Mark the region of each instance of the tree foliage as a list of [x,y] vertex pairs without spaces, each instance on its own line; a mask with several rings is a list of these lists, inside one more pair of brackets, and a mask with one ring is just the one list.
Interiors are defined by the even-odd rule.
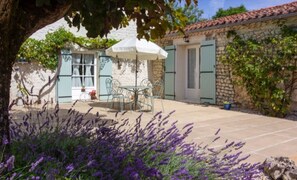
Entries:
[[[129,1],[115,0],[111,1],[107,0],[102,1],[94,0],[85,0],[82,5],[81,1],[77,1],[80,3],[73,3],[71,11],[67,13],[65,17],[70,26],[80,27],[82,24],[88,31],[87,35],[90,37],[96,37],[99,35],[102,37],[110,32],[111,28],[116,28],[127,27],[129,20],[136,20],[138,37],[144,37],[147,39],[151,38],[154,39],[164,35],[169,27],[171,30],[176,28],[181,30],[187,20],[187,16],[180,11],[176,11],[171,5],[175,0],[162,1],[154,2],[146,0],[147,1],[143,1],[127,0]],[[188,0],[187,5],[192,3],[197,4],[197,0]]]
[[[86,36],[95,38],[99,35],[102,37],[106,35],[114,28],[116,29],[127,26],[129,21],[136,21],[138,37],[152,38],[153,39],[164,36],[167,30],[178,29],[182,31],[186,18],[184,14],[174,10],[170,4],[176,1],[182,2],[179,0],[162,0],[158,1],[146,0],[139,1],[131,0],[44,0],[22,0],[18,1],[6,0],[1,0],[0,3],[0,68],[0,119],[0,145],[4,136],[9,138],[9,112],[10,86],[12,70],[13,65],[17,57],[18,51],[25,40],[38,30],[64,17],[70,26],[79,27],[83,25],[88,32]],[[197,0],[185,0],[187,5],[193,3],[197,4]]]
[[18,71],[20,75],[20,79],[16,80],[19,84],[19,90],[27,96],[32,96],[37,97],[36,103],[41,103],[42,98],[51,91],[48,89],[53,89],[55,85],[60,71],[61,63],[59,60],[59,56],[62,48],[76,44],[82,47],[89,49],[104,49],[110,47],[118,41],[111,39],[102,39],[98,37],[96,38],[77,37],[73,34],[63,28],[59,28],[59,29],[53,32],[46,34],[45,39],[41,40],[38,40],[30,38],[25,41],[21,47],[18,54],[18,59],[25,59],[30,62],[33,61],[38,62],[42,66],[47,69],[56,70],[54,76],[50,77],[44,85],[39,87],[38,93],[33,94],[33,87],[27,87],[25,82],[26,76],[24,72],[22,72],[21,67]]
[[213,19],[217,19],[218,18],[227,16],[241,13],[246,12],[247,12],[247,10],[245,6],[243,5],[236,7],[229,7],[228,9],[224,10],[223,8],[219,8],[215,15],[211,18]]
[[192,4],[189,6],[181,6],[177,3],[174,4],[174,9],[182,14],[183,14],[187,17],[187,21],[186,24],[189,25],[187,24],[192,24],[197,22],[205,20],[201,17],[204,12],[202,11],[204,10],[199,9],[197,5],[193,4]]
[[262,113],[273,116],[284,117],[288,112],[292,94],[296,88],[296,84],[297,76],[296,72],[297,68],[297,32],[285,26],[282,26],[281,34],[277,36],[273,36],[263,39],[249,39],[245,40],[235,33],[233,37],[233,41],[228,44],[226,48],[226,54],[222,58],[223,62],[231,65],[232,74],[239,78],[238,82],[244,85],[254,104]]

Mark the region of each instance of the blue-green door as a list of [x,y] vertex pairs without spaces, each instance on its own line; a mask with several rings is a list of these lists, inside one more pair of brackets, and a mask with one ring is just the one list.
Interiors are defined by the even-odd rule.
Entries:
[[65,49],[61,50],[61,57],[62,63],[59,75],[58,76],[57,84],[56,89],[57,103],[62,103],[71,102],[72,100],[72,67],[71,69],[72,61],[72,55],[70,50],[68,49]]
[[207,40],[209,41],[204,41],[201,43],[200,52],[200,81],[200,102],[202,103],[206,103],[215,104],[216,102],[216,80],[215,76],[216,70],[215,72],[216,60],[216,53],[215,40]]
[[99,51],[99,84],[99,99],[102,100],[106,100],[108,96],[105,82],[107,78],[111,78],[112,76],[112,60],[110,56],[106,56],[105,54],[106,53],[101,51],[100,53]]
[[171,45],[173,46],[166,46],[165,49],[167,51],[168,55],[165,61],[165,72],[164,83],[165,81],[164,87],[165,99],[170,99],[174,100],[175,98],[175,61],[175,50],[176,50],[175,46]]

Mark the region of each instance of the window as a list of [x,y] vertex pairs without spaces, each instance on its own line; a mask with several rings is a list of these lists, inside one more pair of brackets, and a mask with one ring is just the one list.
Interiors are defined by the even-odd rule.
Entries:
[[72,57],[72,87],[83,87],[81,86],[89,87],[93,87],[94,85],[94,54],[73,54]]
[[188,49],[188,72],[187,77],[188,75],[187,81],[188,79],[187,83],[187,87],[190,89],[194,89],[196,87],[195,80],[196,61],[196,48],[190,48],[192,49]]

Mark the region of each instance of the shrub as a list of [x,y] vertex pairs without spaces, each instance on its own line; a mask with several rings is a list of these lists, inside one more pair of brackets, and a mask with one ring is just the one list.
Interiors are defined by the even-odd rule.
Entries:
[[[0,174],[3,179],[14,177],[37,179],[41,178],[44,179],[111,179],[215,179],[219,178],[228,179],[252,179],[258,175],[258,164],[242,163],[248,156],[242,158],[239,149],[245,144],[240,142],[226,142],[225,146],[217,149],[211,148],[207,146],[201,147],[193,143],[188,143],[185,140],[192,130],[193,124],[188,124],[181,130],[176,127],[177,121],[171,123],[170,116],[173,112],[164,117],[161,113],[157,113],[146,125],[142,126],[141,120],[142,114],[137,118],[135,123],[131,123],[128,119],[123,118],[122,114],[116,114],[115,120],[108,120],[100,118],[98,113],[91,119],[86,118],[88,113],[82,114],[71,108],[65,117],[61,117],[57,106],[52,113],[44,108],[34,116],[32,113],[26,115],[21,122],[13,121],[11,124],[11,137],[10,148],[12,155],[0,165]],[[220,138],[218,135],[214,141]]]
[[242,85],[246,90],[254,106],[263,114],[278,117],[285,117],[288,113],[290,109],[291,100],[295,93],[297,80],[296,75],[297,65],[297,33],[294,29],[280,24],[280,34],[276,35],[274,34],[262,39],[257,37],[257,39],[250,38],[248,39],[243,36],[239,35],[235,31],[231,31],[227,34],[231,41],[226,46],[225,53],[220,56],[221,61],[230,67],[232,72],[233,78],[238,85]]

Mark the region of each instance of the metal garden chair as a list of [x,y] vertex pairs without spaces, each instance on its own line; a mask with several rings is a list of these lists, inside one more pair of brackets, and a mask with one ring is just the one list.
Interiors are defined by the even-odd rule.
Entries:
[[106,83],[106,87],[108,95],[107,101],[108,103],[111,97],[112,102],[110,108],[112,108],[114,107],[114,103],[117,102],[119,103],[119,108],[121,112],[123,109],[124,102],[126,97],[125,96],[123,93],[123,90],[120,88],[118,87],[121,85],[119,81],[114,79],[108,78],[107,78],[105,82]]
[[146,79],[144,79],[141,83],[146,86],[151,87],[142,92],[142,96],[144,97],[144,101],[143,99],[142,104],[146,105],[150,107],[152,112],[154,112],[154,107],[155,99],[160,99],[162,107],[162,111],[164,112],[164,108],[162,99],[163,89],[164,91],[163,81],[161,80],[157,81],[152,84],[151,82]]

